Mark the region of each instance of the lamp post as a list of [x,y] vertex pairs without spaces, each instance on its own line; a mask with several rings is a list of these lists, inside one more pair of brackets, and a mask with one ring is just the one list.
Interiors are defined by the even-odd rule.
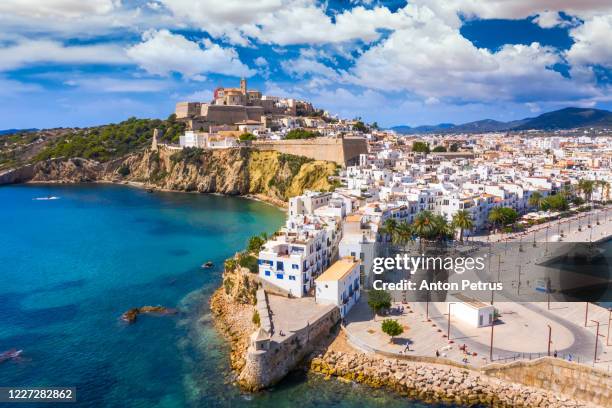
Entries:
[[588,317],[589,302],[586,302],[585,314],[585,318],[584,327],[587,327]]
[[610,340],[610,323],[612,320],[612,308],[608,309],[608,334],[606,337],[606,346],[607,346],[611,345],[607,342]]
[[597,360],[598,343],[599,333],[600,324],[599,321],[591,320],[593,322],[597,324],[596,333],[595,344],[594,353],[594,357],[593,364],[595,364]]
[[449,302],[448,307],[448,315],[447,334],[447,338],[450,343],[450,333],[451,315],[451,305],[455,303],[453,302]]
[[547,350],[547,354],[550,358],[550,352],[552,340],[551,341],[552,328],[550,324],[548,325],[547,325],[549,330],[548,341]]
[[490,362],[493,362],[493,345],[494,335],[495,315],[495,310],[494,310],[491,324],[490,343],[490,359],[489,357]]

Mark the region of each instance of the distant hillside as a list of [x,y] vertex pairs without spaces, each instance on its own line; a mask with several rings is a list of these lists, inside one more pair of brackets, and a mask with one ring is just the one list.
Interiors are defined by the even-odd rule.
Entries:
[[535,118],[529,120],[525,123],[513,128],[519,130],[534,129],[541,129],[545,130],[552,129],[567,129],[581,127],[612,127],[612,112],[606,110],[578,108],[571,108],[571,107],[543,114]]
[[570,129],[584,127],[612,127],[612,112],[605,110],[586,108],[575,108],[571,107],[543,114],[534,118],[529,118],[508,122],[504,122],[488,119],[465,123],[460,125],[442,124],[438,125],[413,127],[405,126],[396,126],[389,129],[401,134],[432,133],[470,133],[534,129],[541,130]]
[[403,134],[431,133],[443,132],[456,126],[451,123],[442,123],[435,125],[425,125],[416,127],[412,127],[405,125],[396,126],[389,129],[398,133]]
[[37,131],[39,129],[34,128],[30,128],[28,129],[8,129],[0,130],[0,136],[5,135],[9,135],[17,133],[21,133]]

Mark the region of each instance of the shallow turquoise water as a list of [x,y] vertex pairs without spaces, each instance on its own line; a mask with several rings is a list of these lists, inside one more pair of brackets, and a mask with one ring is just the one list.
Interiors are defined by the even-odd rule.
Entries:
[[[0,363],[0,386],[75,386],[78,403],[59,406],[99,407],[190,407],[203,406],[302,407],[425,406],[379,391],[295,374],[272,390],[252,396],[243,395],[231,385],[226,348],[210,324],[207,299],[220,282],[220,267],[224,259],[243,248],[248,237],[256,233],[274,231],[284,221],[284,214],[271,206],[239,198],[173,193],[150,193],[124,186],[104,185],[76,186],[6,186],[0,188],[0,352],[12,348],[23,349],[23,361]],[[161,317],[145,316],[129,327],[119,320],[121,313],[130,307],[159,304],[180,309],[180,315]],[[203,270],[198,266],[210,259],[217,265],[212,270]],[[60,200],[36,201],[32,198],[58,195]]]

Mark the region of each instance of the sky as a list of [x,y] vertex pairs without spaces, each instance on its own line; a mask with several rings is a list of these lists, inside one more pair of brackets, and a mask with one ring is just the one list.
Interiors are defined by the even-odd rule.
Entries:
[[216,86],[237,86],[241,76],[247,78],[249,87],[270,95],[310,100],[318,107],[345,118],[358,118],[384,126],[460,123],[487,118],[508,121],[570,106],[612,109],[612,1],[608,0],[435,0],[393,1],[373,0],[250,0],[1,0],[0,5],[0,129],[87,126],[118,122],[132,116],[146,118],[164,118],[173,112],[176,101],[209,101]]

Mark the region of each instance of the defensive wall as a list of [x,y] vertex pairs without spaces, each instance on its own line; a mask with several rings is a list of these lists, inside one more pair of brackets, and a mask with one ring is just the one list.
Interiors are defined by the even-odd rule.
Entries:
[[358,162],[360,154],[366,154],[368,151],[368,146],[365,138],[351,137],[338,138],[324,137],[310,139],[254,141],[251,146],[256,149],[261,150],[274,150],[282,153],[307,157],[313,159],[334,162],[342,166],[352,165]]
[[[322,342],[326,338],[331,335],[333,329],[340,320],[340,311],[336,306],[330,305],[315,321],[309,323],[300,329],[286,334],[281,341],[277,341],[278,337],[270,338],[264,341],[265,345],[263,349],[257,349],[253,344],[248,348],[245,359],[245,364],[239,376],[239,382],[246,390],[258,390],[272,386],[286,376],[289,372],[297,367],[307,355],[314,351]],[[265,330],[269,328],[274,331],[273,323],[269,319],[265,311],[269,311],[266,300],[258,292],[258,303],[257,308],[260,318],[264,315],[260,327]]]

